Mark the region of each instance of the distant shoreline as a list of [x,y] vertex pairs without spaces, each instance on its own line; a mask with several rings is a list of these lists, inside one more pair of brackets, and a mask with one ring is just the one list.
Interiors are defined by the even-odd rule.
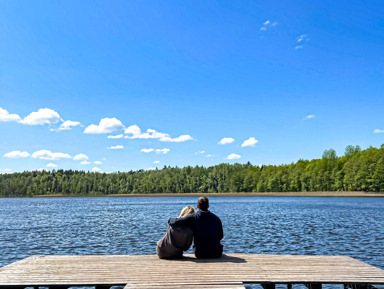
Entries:
[[32,198],[55,197],[59,198],[62,197],[198,197],[204,195],[210,197],[284,197],[349,197],[384,197],[384,192],[376,193],[378,192],[267,192],[259,193],[255,192],[251,193],[246,193],[242,192],[243,193],[185,193],[163,194],[120,194],[98,195],[40,195],[32,196]]

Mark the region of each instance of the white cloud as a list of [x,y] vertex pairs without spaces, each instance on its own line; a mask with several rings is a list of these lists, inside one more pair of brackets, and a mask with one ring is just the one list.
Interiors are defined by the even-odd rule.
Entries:
[[83,161],[81,161],[80,164],[82,165],[86,165],[90,164],[90,162],[85,160]]
[[28,157],[31,155],[28,152],[24,151],[25,152],[19,151],[14,151],[7,153],[3,155],[4,157],[9,158],[23,158]]
[[155,150],[151,148],[149,149],[144,149],[146,148],[140,150],[140,151],[145,153],[149,153],[154,151]]
[[50,124],[54,124],[60,121],[60,115],[55,111],[51,109],[45,108],[41,108],[36,112],[32,112],[26,117],[22,120],[21,119],[20,123],[28,125],[39,125]]
[[119,120],[115,118],[103,118],[102,120],[101,118],[99,125],[92,124],[85,128],[84,133],[89,134],[97,134],[110,133],[117,130],[124,128],[124,127],[120,120]]
[[40,150],[38,151],[37,151],[32,154],[32,158],[36,158],[49,160],[53,160],[68,159],[72,157],[68,154],[64,153],[57,152],[59,153],[52,153],[51,151],[47,150]]
[[130,126],[124,130],[125,134],[132,134],[133,136],[137,135],[140,135],[141,133],[141,129],[136,125],[132,125]]
[[153,171],[157,169],[152,167],[147,169],[149,171]]
[[222,144],[221,145],[233,143],[235,140],[234,138],[224,138],[218,142],[218,144]]
[[94,161],[94,164],[101,165],[102,165],[102,162],[100,161]]
[[384,133],[384,130],[378,129],[376,129],[372,132],[376,134],[379,133]]
[[124,149],[124,146],[122,145],[117,145],[115,146],[107,147],[107,149],[115,150],[120,149]]
[[154,151],[158,154],[166,154],[171,150],[167,148],[163,148],[165,149],[157,149]]
[[174,138],[171,138],[169,134],[159,132],[153,129],[149,129],[144,133],[142,133],[140,128],[136,125],[132,125],[125,129],[125,134],[129,134],[125,136],[125,138],[130,139],[158,139],[163,142],[183,142],[188,141],[194,139],[189,135],[182,135],[178,137]]
[[92,172],[97,173],[102,173],[103,172],[100,168],[96,167],[93,167],[92,170]]
[[298,44],[299,43],[306,40],[307,41],[309,41],[308,36],[305,34],[298,36],[297,39]]
[[296,38],[297,42],[297,45],[295,46],[295,50],[298,50],[303,48],[303,43],[308,42],[309,40],[308,36],[306,34],[302,34],[304,35],[301,35]]
[[250,137],[248,140],[244,141],[242,145],[240,146],[243,147],[255,147],[255,144],[258,143],[258,139],[257,141],[254,137]]
[[155,161],[152,163],[156,164],[160,163],[160,161]]
[[204,157],[209,157],[207,158],[212,157],[215,155],[209,154],[208,154]]
[[229,155],[225,158],[229,160],[239,159],[242,157],[240,155],[232,153],[232,154]]
[[106,138],[113,139],[118,139],[123,138],[123,134],[118,134],[120,135],[110,135]]
[[45,166],[48,167],[52,168],[57,167],[57,165],[52,163],[49,163]]
[[13,121],[18,122],[21,120],[20,116],[16,114],[8,114],[10,113],[6,110],[0,107],[0,122],[9,122]]
[[313,114],[309,115],[308,115],[303,119],[305,120],[312,119],[310,118],[315,118],[315,115]]
[[164,133],[157,132],[156,130],[152,129],[146,129],[148,130],[144,133],[142,133],[140,128],[136,125],[132,125],[125,129],[125,133],[128,134],[130,134],[130,136],[125,136],[125,138],[134,139],[159,139],[165,137],[169,137],[169,135]]
[[205,150],[202,150],[195,153],[196,154],[204,154],[205,152]]
[[66,120],[68,121],[64,121],[59,127],[60,128],[54,129],[50,129],[50,131],[56,131],[71,130],[72,128],[73,127],[81,125],[81,123],[77,121]]
[[84,154],[80,154],[82,153],[78,154],[72,158],[75,160],[88,160],[88,156]]
[[180,136],[175,138],[167,137],[163,137],[159,139],[160,141],[165,142],[183,142],[191,140],[195,140],[189,135],[182,135]]
[[9,172],[13,170],[12,169],[6,168],[4,170],[5,172]]
[[260,28],[260,31],[267,31],[270,26],[274,27],[278,25],[278,21],[277,23],[276,21],[272,23],[270,20],[266,20],[262,25]]

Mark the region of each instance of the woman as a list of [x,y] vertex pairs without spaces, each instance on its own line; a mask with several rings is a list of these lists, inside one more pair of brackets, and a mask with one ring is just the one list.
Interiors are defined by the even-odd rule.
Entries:
[[[169,226],[163,237],[159,240],[157,244],[156,249],[157,254],[160,259],[176,259],[182,257],[184,251],[188,250],[192,243],[193,237],[193,232],[190,228],[182,226],[175,226],[173,227]],[[195,209],[191,206],[185,206],[182,210],[178,219],[189,215],[195,213]]]

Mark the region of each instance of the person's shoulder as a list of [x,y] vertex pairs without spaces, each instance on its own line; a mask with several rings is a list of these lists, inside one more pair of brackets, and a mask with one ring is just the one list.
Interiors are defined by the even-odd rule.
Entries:
[[210,212],[213,217],[219,220],[220,220],[219,216],[218,216],[215,214],[211,212]]

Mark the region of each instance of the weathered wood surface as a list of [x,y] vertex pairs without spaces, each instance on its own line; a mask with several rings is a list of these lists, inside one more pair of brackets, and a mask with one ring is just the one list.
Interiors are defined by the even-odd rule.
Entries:
[[11,286],[29,286],[80,285],[86,286],[97,285],[121,285],[127,288],[199,288],[201,284],[206,288],[233,288],[244,288],[241,283],[303,283],[384,284],[384,270],[375,267],[349,257],[341,256],[314,256],[280,255],[228,254],[219,259],[197,259],[190,255],[178,260],[160,260],[156,255],[76,256],[33,256],[11,264],[0,269],[0,288],[11,288]]

